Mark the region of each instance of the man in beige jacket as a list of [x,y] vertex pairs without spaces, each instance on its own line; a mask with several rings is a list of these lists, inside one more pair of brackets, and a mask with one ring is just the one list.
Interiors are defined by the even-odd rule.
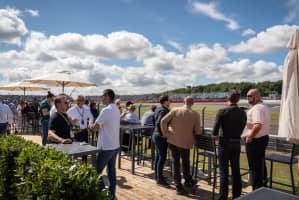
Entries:
[[194,134],[201,134],[200,121],[200,117],[198,113],[191,108],[195,102],[191,96],[187,96],[184,100],[184,106],[179,108],[175,108],[171,110],[168,114],[164,116],[161,122],[161,127],[164,138],[165,136],[169,145],[170,150],[171,148],[174,170],[174,179],[176,187],[177,194],[182,195],[187,194],[181,182],[180,163],[180,158],[182,159],[182,163],[183,173],[185,181],[185,187],[192,187],[196,185],[196,181],[191,178],[190,171],[190,164],[189,160],[190,154],[190,148],[192,148],[194,143]]

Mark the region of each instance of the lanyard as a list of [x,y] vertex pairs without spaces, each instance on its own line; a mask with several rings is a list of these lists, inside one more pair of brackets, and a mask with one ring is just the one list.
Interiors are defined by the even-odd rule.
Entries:
[[78,108],[77,106],[76,109],[77,111],[81,117],[82,121],[84,118],[84,107],[82,107],[82,114]]
[[81,117],[81,124],[84,125],[84,107],[82,107],[82,114],[80,111],[78,107],[76,105],[76,109],[79,114]]
[[71,126],[71,125],[68,119],[62,114],[58,112],[57,112],[65,121],[70,128]]

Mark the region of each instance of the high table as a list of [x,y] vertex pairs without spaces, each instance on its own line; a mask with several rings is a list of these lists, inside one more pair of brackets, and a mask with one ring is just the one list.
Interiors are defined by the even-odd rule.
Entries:
[[252,192],[238,198],[235,200],[264,200],[268,199],[275,200],[299,200],[299,197],[291,194],[280,191],[277,190],[264,187],[262,187],[257,189]]
[[54,148],[58,151],[61,151],[75,158],[78,157],[90,155],[92,156],[92,165],[95,166],[96,164],[96,152],[97,154],[100,150],[95,147],[90,145],[87,143],[78,142],[74,142],[70,144],[48,144],[49,147],[53,147]]
[[[136,143],[135,139],[137,138],[137,139],[141,137],[142,135],[143,134],[147,132],[146,130],[148,129],[151,133],[152,132],[154,127],[152,126],[143,125],[139,124],[129,124],[125,125],[121,125],[120,128],[120,141],[122,145],[122,140],[123,136],[125,133],[130,135],[131,149],[131,173],[134,174],[135,172],[135,156],[136,152],[135,149]],[[121,152],[119,154],[118,161],[118,168],[121,168]],[[120,152],[121,150],[121,148],[120,147]]]

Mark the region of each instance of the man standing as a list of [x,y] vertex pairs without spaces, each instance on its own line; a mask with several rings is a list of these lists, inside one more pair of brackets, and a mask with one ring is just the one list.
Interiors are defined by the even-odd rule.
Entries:
[[[114,102],[115,95],[114,91],[110,89],[107,89],[103,91],[102,103],[107,106],[103,108],[95,122],[92,128],[94,129],[98,129],[98,137],[97,148],[101,150],[97,156],[97,171],[100,175],[104,169],[107,165],[107,173],[110,183],[109,190],[113,200],[115,198],[116,180],[116,171],[115,167],[118,150],[120,146],[119,138],[120,120],[120,116],[119,111]],[[103,179],[101,179],[100,184],[100,190],[104,189],[105,185],[104,184]]]
[[[233,199],[238,197],[241,195],[242,185],[240,171],[240,158],[241,146],[240,141],[242,132],[246,124],[247,119],[246,114],[237,104],[240,98],[240,94],[235,90],[230,90],[227,100],[230,105],[218,111],[213,131],[213,135],[217,140],[219,138],[218,154],[220,169],[220,200],[226,200],[228,197],[228,185],[229,165],[229,161],[231,166],[233,182]],[[219,135],[220,127],[223,133]]]
[[270,122],[270,113],[269,109],[261,100],[260,93],[258,89],[250,89],[247,94],[248,103],[252,106],[247,113],[247,121],[246,128],[244,132],[244,136],[246,143],[246,149],[249,167],[252,179],[252,184],[253,190],[266,185],[267,175],[266,167],[265,162],[265,151],[269,140]]
[[50,117],[50,113],[51,107],[54,101],[54,94],[52,94],[49,90],[45,100],[43,101],[42,102],[40,108],[41,116],[42,134],[42,145],[46,145],[47,141],[48,133],[49,121]]
[[57,111],[51,115],[49,122],[49,126],[48,137],[50,141],[57,143],[72,143],[71,137],[70,136],[71,126],[72,126],[70,121],[66,113],[68,107],[67,104],[68,104],[64,96],[59,96],[55,98],[54,103],[55,106]]
[[161,127],[163,136],[167,138],[167,142],[169,143],[169,147],[172,153],[173,164],[174,172],[174,181],[176,186],[176,190],[178,195],[182,195],[186,194],[186,192],[182,185],[181,180],[180,159],[182,159],[182,163],[183,173],[185,181],[184,185],[187,187],[192,187],[196,185],[196,181],[191,178],[190,171],[190,148],[192,148],[194,144],[194,134],[201,134],[200,121],[200,117],[197,112],[192,110],[192,108],[194,101],[191,96],[187,96],[184,100],[184,106],[180,108],[176,108],[172,110],[166,115],[162,118],[161,123]]
[[86,106],[84,104],[85,101],[84,96],[80,95],[79,95],[76,100],[76,105],[75,105],[68,110],[67,113],[68,117],[72,119],[72,121],[76,119],[77,123],[76,125],[80,127],[80,131],[79,129],[77,133],[75,133],[74,138],[75,140],[80,142],[84,142],[88,143],[88,126],[93,124],[93,120],[94,121],[92,113],[91,113],[89,108]]
[[0,135],[8,133],[7,132],[7,126],[8,124],[12,124],[13,122],[13,114],[11,110],[8,105],[4,104],[1,101],[0,104]]
[[152,140],[155,145],[155,151],[156,149],[155,156],[155,178],[158,185],[166,186],[170,186],[169,185],[165,180],[164,176],[163,175],[163,170],[167,155],[167,149],[168,145],[167,141],[165,137],[163,137],[160,124],[161,123],[161,119],[169,112],[169,108],[170,104],[169,97],[165,95],[162,95],[159,99],[161,106],[156,109],[155,112],[154,119],[155,123],[155,127],[152,136]]

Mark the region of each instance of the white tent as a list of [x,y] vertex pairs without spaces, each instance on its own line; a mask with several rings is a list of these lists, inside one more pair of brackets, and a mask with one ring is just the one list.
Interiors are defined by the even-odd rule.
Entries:
[[287,56],[285,60],[283,71],[283,84],[281,101],[280,116],[279,125],[278,136],[285,138],[291,142],[295,143],[299,143],[299,53],[298,49],[299,43],[299,30],[296,30],[292,36],[288,44],[289,51]]

